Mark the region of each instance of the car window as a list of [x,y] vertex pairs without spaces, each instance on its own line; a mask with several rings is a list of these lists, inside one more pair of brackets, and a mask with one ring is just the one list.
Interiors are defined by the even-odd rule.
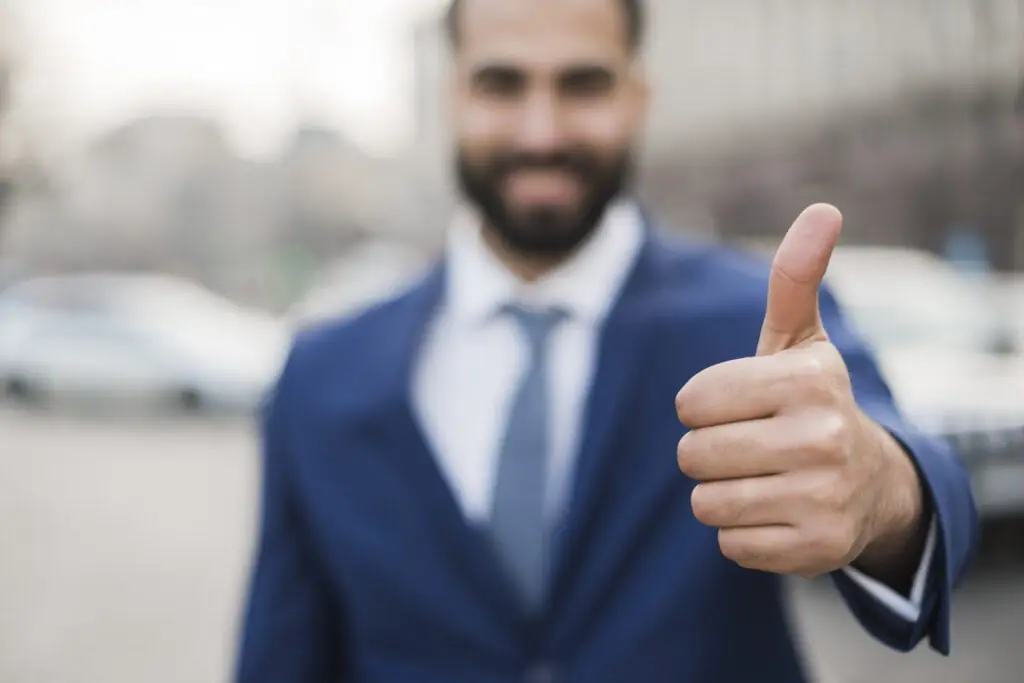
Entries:
[[70,314],[107,315],[111,313],[115,305],[115,301],[108,292],[87,282],[70,279],[68,280],[44,280],[31,282],[11,289],[5,298],[21,306],[33,308],[53,313]]
[[990,349],[998,328],[995,307],[971,281],[952,274],[928,275],[912,272],[850,273],[830,278],[833,289],[853,324],[868,341],[879,347],[929,347],[949,350],[983,352]]
[[874,344],[885,347],[906,346],[927,346],[952,350],[973,351],[985,350],[991,339],[985,328],[976,321],[971,321],[969,316],[961,316],[955,312],[931,310],[926,306],[902,305],[899,301],[869,304],[857,303],[847,306],[847,311],[857,329]]
[[256,355],[262,354],[267,341],[272,345],[277,341],[277,330],[272,324],[229,300],[188,281],[164,276],[119,276],[45,281],[41,280],[22,288],[21,298],[33,302],[32,310],[44,312],[44,320],[60,324],[63,335],[83,339],[88,335],[90,345],[121,346],[128,352],[137,353],[147,349],[172,358],[205,358],[215,362],[232,361],[250,351]]

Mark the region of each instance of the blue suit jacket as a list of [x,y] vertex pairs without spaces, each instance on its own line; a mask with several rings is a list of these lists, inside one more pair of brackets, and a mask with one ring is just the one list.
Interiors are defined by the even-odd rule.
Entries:
[[[434,460],[410,406],[411,371],[424,329],[443,293],[443,264],[416,289],[351,320],[324,325],[299,336],[267,412],[262,530],[245,623],[238,672],[239,683],[471,683],[731,682],[794,683],[805,679],[783,611],[779,576],[740,568],[721,556],[716,533],[693,518],[688,495],[695,483],[679,473],[674,457],[683,430],[675,415],[674,396],[691,376],[710,365],[754,353],[765,309],[768,265],[717,247],[674,245],[651,234],[602,333],[599,361],[589,401],[572,502],[562,530],[549,609],[542,619],[526,619],[483,533],[465,521]],[[833,342],[845,356],[860,405],[898,438],[914,457],[939,520],[939,539],[920,621],[906,624],[838,573],[833,578],[856,618],[877,638],[896,649],[909,650],[927,635],[935,648],[948,652],[950,592],[964,570],[976,540],[976,513],[967,476],[948,448],[921,435],[902,420],[868,350],[846,326],[832,297],[822,292],[822,315]]]

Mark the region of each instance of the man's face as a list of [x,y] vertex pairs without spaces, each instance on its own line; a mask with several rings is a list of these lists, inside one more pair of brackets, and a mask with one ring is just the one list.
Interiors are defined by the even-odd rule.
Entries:
[[459,19],[460,42],[456,49],[454,120],[458,148],[457,173],[464,194],[481,210],[490,229],[513,251],[529,256],[560,257],[571,251],[594,230],[606,207],[628,181],[632,147],[641,130],[646,107],[646,85],[635,64],[627,37],[626,16],[618,0],[464,0]]

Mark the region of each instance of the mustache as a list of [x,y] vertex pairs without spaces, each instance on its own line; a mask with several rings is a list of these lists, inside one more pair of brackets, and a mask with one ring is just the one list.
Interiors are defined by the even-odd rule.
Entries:
[[502,177],[517,171],[526,170],[563,170],[583,176],[592,175],[599,165],[592,155],[586,152],[571,150],[561,150],[553,152],[541,154],[522,152],[507,152],[497,155],[489,165],[491,173],[497,176]]

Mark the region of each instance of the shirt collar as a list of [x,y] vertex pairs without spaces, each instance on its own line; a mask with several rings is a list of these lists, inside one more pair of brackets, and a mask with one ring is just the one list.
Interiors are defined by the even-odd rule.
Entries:
[[606,317],[626,280],[643,242],[643,220],[639,207],[632,200],[621,200],[610,205],[601,222],[587,241],[569,260],[536,281],[524,282],[504,266],[485,243],[479,218],[467,208],[460,211],[450,230],[447,248],[448,256],[447,311],[457,319],[470,324],[484,322],[506,304],[517,303],[527,306],[562,307],[571,317],[597,324]]

